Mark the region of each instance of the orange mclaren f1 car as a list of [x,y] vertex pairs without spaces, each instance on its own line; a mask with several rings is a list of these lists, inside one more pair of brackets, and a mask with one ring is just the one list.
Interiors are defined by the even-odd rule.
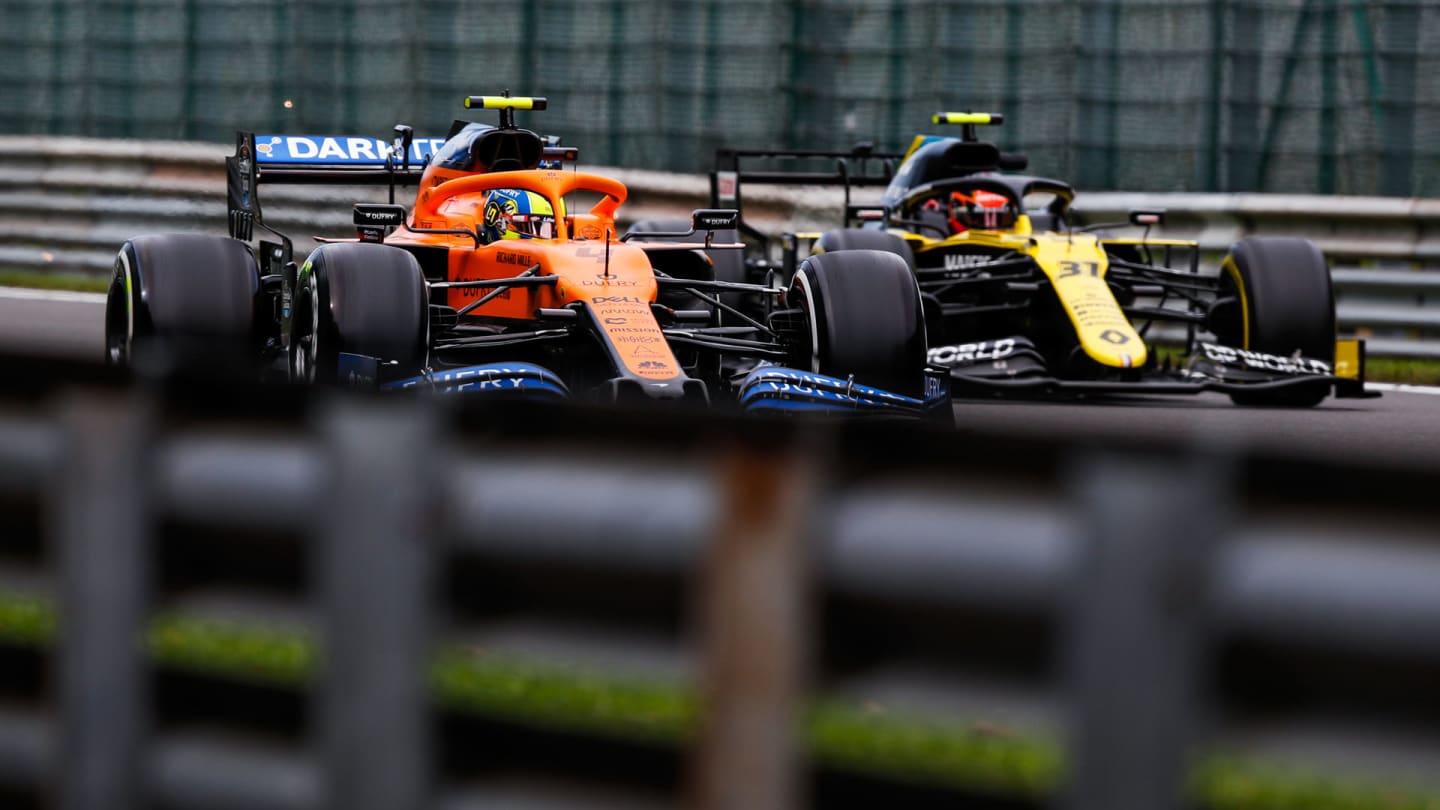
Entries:
[[[808,411],[949,417],[948,372],[927,366],[925,324],[919,288],[906,262],[889,252],[857,251],[815,256],[801,265],[788,287],[720,280],[704,248],[722,248],[714,233],[734,232],[736,210],[697,209],[687,230],[618,233],[617,211],[627,198],[627,187],[612,178],[573,169],[577,151],[514,125],[515,111],[545,109],[544,98],[471,96],[464,106],[499,111],[499,126],[457,120],[446,139],[415,139],[409,127],[397,126],[394,140],[238,135],[236,154],[227,160],[230,236],[156,234],[126,241],[117,258],[106,314],[106,358],[113,364],[141,363],[146,353],[204,363],[237,361],[292,381],[552,399],[731,401],[744,411]],[[324,240],[297,266],[291,240],[264,223],[257,191],[261,183],[388,184],[391,202],[354,204],[354,239]],[[412,209],[394,203],[395,186],[419,185]],[[250,246],[257,225],[277,238]]]

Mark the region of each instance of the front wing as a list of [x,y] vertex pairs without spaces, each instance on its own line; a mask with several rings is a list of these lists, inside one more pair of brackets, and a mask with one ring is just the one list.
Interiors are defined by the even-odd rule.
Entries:
[[[942,422],[953,421],[948,371],[937,367],[926,368],[924,397],[919,399],[812,372],[767,365],[752,370],[737,387],[736,402],[742,413],[762,415],[812,415],[855,417],[916,418]],[[385,380],[385,364],[377,358],[354,354],[341,354],[339,366],[340,382],[351,387],[426,391],[436,393],[543,402],[566,401],[573,396],[561,378],[549,369],[527,362],[493,363],[429,371],[421,375]]]
[[918,399],[822,374],[775,366],[762,366],[750,372],[738,387],[738,399],[741,410],[753,414],[801,414],[837,416],[868,416],[928,419],[944,423],[953,421],[949,375],[945,369],[930,367],[925,370],[925,389],[923,398]]
[[1006,396],[1021,398],[1059,398],[1084,395],[1239,393],[1331,386],[1335,398],[1375,398],[1381,395],[1364,387],[1364,342],[1360,340],[1337,340],[1337,364],[1300,357],[1281,357],[1203,342],[1184,366],[1143,371],[1128,379],[1074,379],[1052,376],[1029,341],[1023,338],[1008,338],[1002,340],[931,349],[931,361],[948,366],[952,394],[957,397]]

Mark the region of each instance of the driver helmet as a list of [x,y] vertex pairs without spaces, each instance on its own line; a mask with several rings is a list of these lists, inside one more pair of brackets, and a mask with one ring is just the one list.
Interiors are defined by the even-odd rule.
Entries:
[[1014,226],[1016,219],[1015,207],[1006,195],[982,189],[976,189],[969,193],[954,191],[950,194],[948,218],[953,232],[958,233],[968,229],[987,230],[1004,230]]
[[552,204],[542,195],[532,191],[505,188],[491,190],[484,199],[482,233],[487,243],[501,239],[551,238],[555,235],[555,216]]

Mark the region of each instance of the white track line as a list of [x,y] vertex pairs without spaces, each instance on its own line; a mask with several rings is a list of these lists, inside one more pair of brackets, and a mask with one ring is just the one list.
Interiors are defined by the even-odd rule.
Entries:
[[35,289],[6,287],[0,287],[0,298],[15,300],[34,300],[79,303],[104,304],[106,299],[106,293]]
[[1398,392],[1431,395],[1440,395],[1440,387],[1436,387],[1400,384],[1367,382],[1365,386],[1367,390],[1375,390],[1385,392]]

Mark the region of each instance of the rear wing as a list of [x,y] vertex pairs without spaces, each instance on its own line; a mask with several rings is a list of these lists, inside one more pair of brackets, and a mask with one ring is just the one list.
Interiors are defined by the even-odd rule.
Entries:
[[[258,191],[260,183],[340,185],[389,185],[390,203],[394,203],[394,187],[418,185],[430,160],[446,142],[447,138],[414,138],[411,128],[402,125],[395,128],[396,136],[392,143],[373,137],[262,135],[241,131],[237,132],[236,153],[227,159],[227,204],[231,237],[249,242],[256,224],[264,228]],[[541,161],[576,161],[578,149],[550,144],[543,147]]]
[[445,142],[445,138],[414,138],[407,129],[390,144],[379,138],[348,136],[296,136],[239,134],[253,139],[256,163],[263,182],[314,183],[336,184],[387,181],[393,176],[398,183],[417,184],[428,160]]
[[370,137],[257,135],[243,131],[237,132],[235,154],[227,159],[227,204],[230,236],[249,242],[256,224],[264,228],[258,189],[260,183],[390,185],[392,202],[394,185],[418,185],[427,160],[444,143],[444,139],[430,138],[415,139],[409,127],[397,126],[394,143]]
[[[711,207],[742,209],[742,187],[745,183],[775,185],[840,185],[845,191],[845,221],[847,226],[868,211],[877,210],[875,206],[851,204],[851,187],[878,187],[888,185],[903,154],[875,151],[873,143],[858,143],[850,151],[778,150],[744,150],[718,149],[715,154],[714,167],[710,173]],[[806,170],[753,169],[755,162],[781,160],[806,166]],[[743,222],[743,212],[739,227],[742,232],[759,239],[766,236]]]

